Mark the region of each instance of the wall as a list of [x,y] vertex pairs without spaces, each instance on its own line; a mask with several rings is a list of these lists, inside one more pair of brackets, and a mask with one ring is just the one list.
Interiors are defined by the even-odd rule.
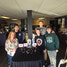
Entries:
[[21,25],[21,21],[19,20],[14,20],[16,21],[11,20],[7,20],[7,22],[8,24],[13,23],[17,23],[15,24]]
[[[44,25],[49,25],[50,23],[50,19],[47,18],[42,20],[44,23]],[[33,25],[39,25],[39,21],[42,19],[37,19],[33,20]]]

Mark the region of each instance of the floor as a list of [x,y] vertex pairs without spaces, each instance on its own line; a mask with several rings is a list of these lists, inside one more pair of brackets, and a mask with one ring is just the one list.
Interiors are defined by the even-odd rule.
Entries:
[[0,47],[0,67],[8,67],[8,60],[6,52],[3,47]]

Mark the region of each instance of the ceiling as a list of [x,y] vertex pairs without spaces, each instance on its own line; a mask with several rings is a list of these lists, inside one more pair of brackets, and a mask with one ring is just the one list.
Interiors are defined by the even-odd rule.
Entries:
[[33,12],[33,18],[44,17],[57,17],[67,15],[67,0],[0,0],[0,16],[8,16],[14,18],[20,19],[28,17],[27,16],[27,10],[32,10]]

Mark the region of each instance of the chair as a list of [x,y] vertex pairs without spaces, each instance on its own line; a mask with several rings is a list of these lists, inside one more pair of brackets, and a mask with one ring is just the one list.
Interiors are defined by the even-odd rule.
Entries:
[[67,67],[67,47],[66,49],[65,55],[64,59],[61,59],[59,64],[58,67],[62,66],[61,65],[61,64],[65,64],[66,62],[66,67]]

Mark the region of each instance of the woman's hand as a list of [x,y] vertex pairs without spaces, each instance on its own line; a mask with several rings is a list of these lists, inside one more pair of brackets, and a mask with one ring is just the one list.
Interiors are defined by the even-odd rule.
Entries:
[[12,50],[12,51],[16,52],[17,48],[17,47]]

